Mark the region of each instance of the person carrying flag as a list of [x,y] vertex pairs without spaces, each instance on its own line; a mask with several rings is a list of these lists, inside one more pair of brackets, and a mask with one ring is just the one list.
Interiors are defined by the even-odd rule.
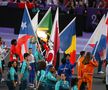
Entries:
[[82,76],[83,82],[86,82],[88,87],[88,90],[92,90],[92,84],[93,78],[94,68],[98,66],[98,63],[90,52],[87,52],[87,53],[82,63],[85,65],[82,71],[83,71],[83,78]]

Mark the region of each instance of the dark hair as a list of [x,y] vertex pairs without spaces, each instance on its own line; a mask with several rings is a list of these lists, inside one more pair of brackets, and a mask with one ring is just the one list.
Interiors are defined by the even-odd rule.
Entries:
[[33,48],[29,48],[29,50],[31,49]]
[[29,56],[29,53],[24,53],[24,59]]
[[66,73],[64,72],[63,72],[59,75],[64,74],[66,77]]
[[9,69],[12,65],[12,63],[10,62],[8,62],[8,67]]
[[36,64],[38,65],[37,69],[40,70],[45,70],[46,68],[46,62],[43,60],[40,61]]
[[14,62],[18,62],[16,61],[11,61],[13,62],[8,62],[8,68],[12,67],[12,65]]
[[92,58],[91,57],[92,54],[89,52],[87,52],[85,57],[82,63],[85,65],[89,63],[89,62]]
[[81,51],[80,54],[82,57],[85,53],[85,51]]
[[76,86],[78,82],[78,78],[73,78],[71,82],[71,83],[72,88],[75,84]]
[[53,67],[52,63],[51,65],[48,65],[48,67],[49,69]]
[[62,58],[61,63],[64,64],[66,63],[66,59],[64,58]]
[[17,61],[12,61],[11,64],[12,64]]
[[18,41],[16,39],[12,39],[11,41],[11,45],[13,45]]

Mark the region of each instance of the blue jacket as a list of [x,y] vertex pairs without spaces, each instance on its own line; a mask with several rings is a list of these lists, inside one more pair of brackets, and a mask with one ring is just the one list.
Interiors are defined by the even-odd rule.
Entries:
[[61,73],[65,73],[67,81],[68,80],[71,78],[72,78],[72,70],[76,65],[76,63],[73,64],[73,65],[68,61],[70,60],[66,60],[66,63],[59,66],[58,71],[58,75],[61,75]]

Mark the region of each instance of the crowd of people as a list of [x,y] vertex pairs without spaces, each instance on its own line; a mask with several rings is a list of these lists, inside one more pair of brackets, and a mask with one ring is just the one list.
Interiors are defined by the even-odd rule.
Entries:
[[44,6],[50,5],[61,6],[64,8],[73,8],[73,9],[77,7],[86,7],[101,8],[108,8],[108,1],[106,0],[9,0],[8,2],[20,3],[27,2],[35,4],[35,6],[43,5]]
[[61,5],[65,7],[69,6],[67,5],[74,7],[79,7],[84,6],[98,8],[107,8],[108,1],[106,0],[19,0],[17,1],[15,0],[15,2],[23,2],[27,1],[32,2],[38,5],[40,4],[47,5],[57,5],[55,6]]
[[[8,89],[9,90],[16,90],[16,87],[19,86],[19,90],[30,90],[26,88],[34,88],[38,90],[92,90],[93,79],[94,69],[99,66],[100,67],[98,62],[93,55],[89,52],[82,51],[80,52],[80,56],[76,62],[74,64],[70,63],[70,55],[68,54],[64,54],[64,56],[61,60],[61,63],[57,69],[55,67],[53,64],[53,58],[54,58],[52,50],[53,50],[52,45],[46,43],[41,41],[41,43],[43,46],[43,50],[45,50],[44,54],[43,52],[42,54],[41,51],[38,45],[34,46],[37,48],[33,49],[33,47],[32,47],[34,43],[32,42],[31,44],[31,41],[28,48],[28,52],[24,53],[23,58],[23,60],[20,60],[21,56],[20,58],[18,51],[17,53],[17,49],[19,50],[17,42],[16,38],[15,40],[14,38],[11,42],[10,54],[8,64],[8,69],[6,77],[4,77],[4,68],[3,69],[5,58],[4,53],[7,53],[7,49],[8,50],[6,46],[3,42],[2,38],[0,38],[0,80],[2,83],[3,79],[4,78],[5,78]],[[74,69],[77,68],[77,76],[74,76]],[[106,78],[108,78],[107,72],[108,70],[108,65],[106,68]],[[106,79],[106,85],[107,89],[105,90],[108,90],[108,82]],[[103,73],[101,72],[100,72],[101,74]],[[100,68],[99,70],[101,70]]]

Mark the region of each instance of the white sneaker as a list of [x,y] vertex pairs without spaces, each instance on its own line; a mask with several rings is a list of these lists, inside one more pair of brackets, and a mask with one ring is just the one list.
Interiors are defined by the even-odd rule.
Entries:
[[1,82],[5,81],[4,77],[3,79],[2,77]]
[[31,88],[34,88],[34,84],[29,84],[30,89]]
[[103,71],[99,71],[98,74],[103,74],[104,72]]

